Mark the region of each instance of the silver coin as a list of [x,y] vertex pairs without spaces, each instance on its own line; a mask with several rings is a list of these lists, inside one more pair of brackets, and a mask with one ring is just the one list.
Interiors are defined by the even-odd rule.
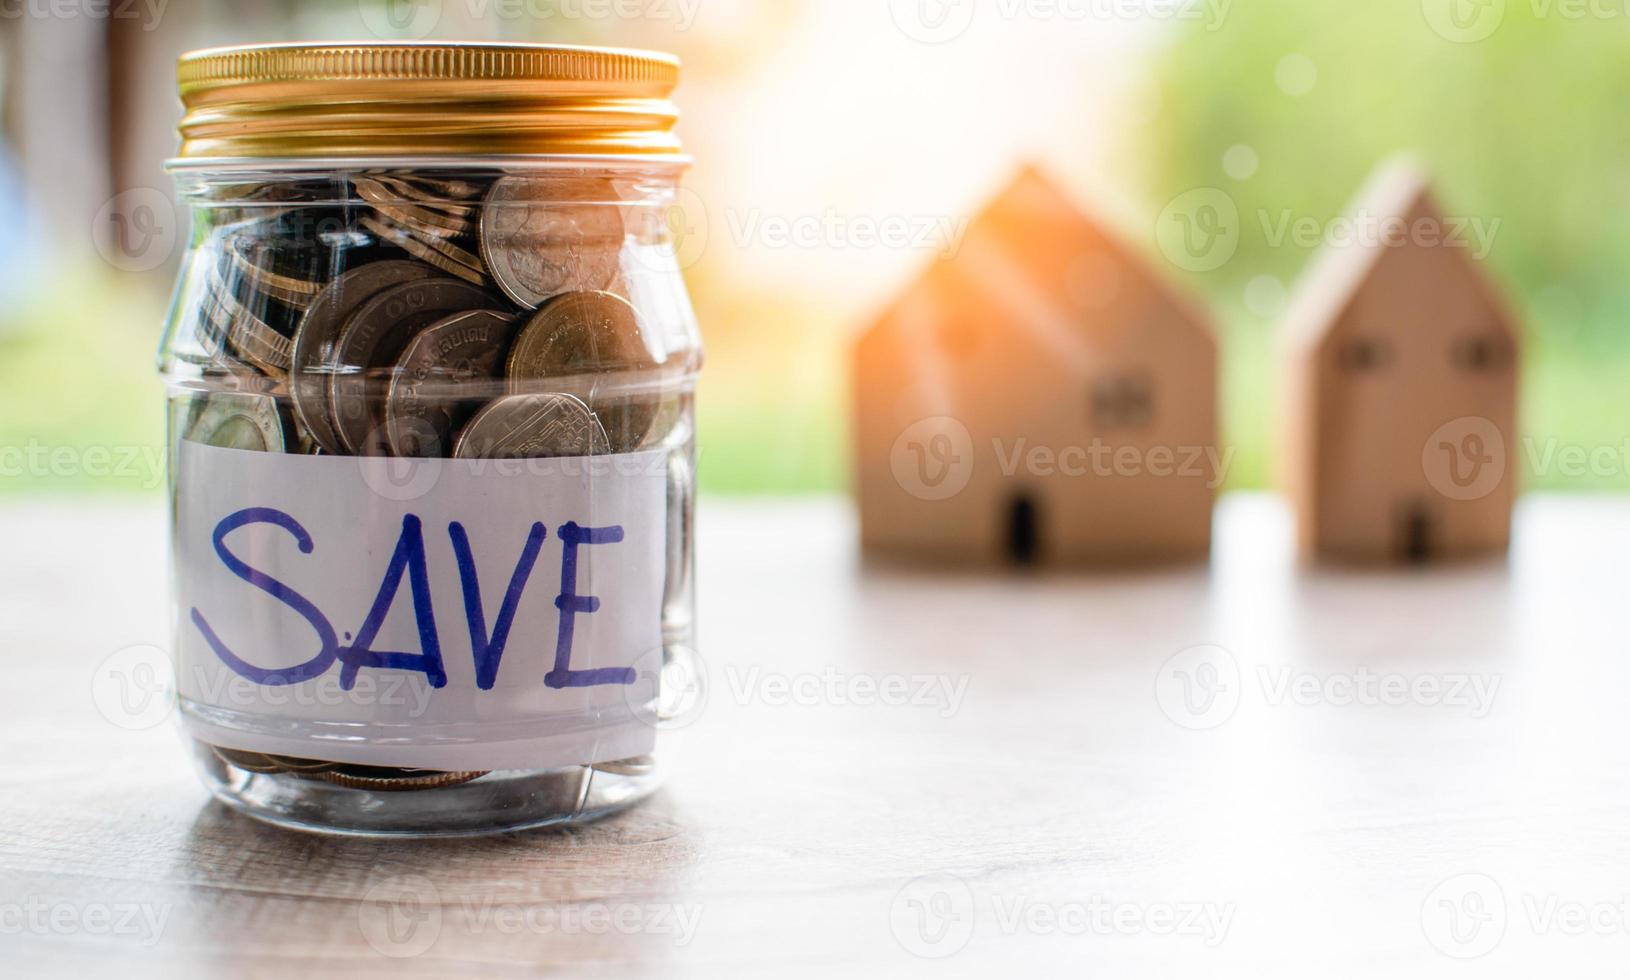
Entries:
[[620,453],[635,451],[649,443],[665,403],[672,400],[657,392],[621,393],[602,384],[612,374],[641,375],[660,367],[640,317],[629,301],[608,292],[571,292],[552,299],[528,320],[517,336],[507,359],[506,374],[515,393],[537,390],[536,382],[543,382],[551,389],[575,376],[593,379],[595,391],[586,399],[607,432],[612,449]]
[[412,230],[393,221],[381,214],[359,219],[359,225],[382,241],[396,246],[414,257],[458,278],[479,285],[485,282],[486,276],[481,259],[454,243],[432,236],[415,234]]
[[508,296],[522,307],[533,308],[562,293],[610,289],[618,275],[625,230],[615,188],[610,181],[509,176],[497,181],[487,195],[480,221],[480,254],[493,278]]
[[371,174],[367,177],[385,191],[395,195],[402,202],[409,202],[418,207],[449,217],[471,221],[478,215],[478,205],[458,201],[415,184],[403,178],[382,174]]
[[383,172],[371,172],[366,175],[377,180],[394,182],[407,188],[408,195],[425,200],[466,201],[480,196],[487,187],[488,183],[462,179],[433,177],[418,171],[387,171]]
[[275,399],[264,395],[218,392],[209,395],[189,424],[186,439],[192,442],[223,448],[276,453],[286,452],[287,439],[282,418]]
[[387,440],[394,454],[405,458],[445,454],[453,436],[476,409],[470,402],[473,394],[484,400],[501,381],[503,357],[516,331],[516,318],[496,311],[478,310],[455,314],[424,329],[407,345],[397,363],[386,403]]
[[508,395],[495,401],[472,418],[455,443],[454,457],[468,459],[528,459],[581,457],[604,454],[608,446],[607,434],[585,402],[570,395],[555,393]]
[[[322,282],[274,270],[274,259],[286,251],[251,234],[240,234],[229,236],[226,243],[235,277],[243,280],[254,293],[263,294],[303,311],[322,288]],[[305,262],[309,266],[314,260],[308,255]]]
[[387,448],[384,444],[385,403],[389,390],[389,373],[413,337],[427,326],[457,313],[495,307],[495,298],[480,288],[458,280],[439,278],[414,281],[385,289],[366,301],[348,318],[335,343],[334,362],[338,367],[329,380],[335,430],[348,451],[365,455],[384,455]]
[[[217,279],[212,279],[203,304],[204,315],[209,324],[204,334],[223,339],[227,352],[272,377],[286,378],[292,362],[292,340],[279,332],[246,307]],[[207,346],[215,341],[205,341]]]
[[389,260],[367,264],[346,272],[328,284],[314,299],[303,317],[294,337],[290,388],[295,412],[304,429],[323,450],[329,453],[343,453],[344,448],[334,424],[329,382],[334,367],[332,359],[336,340],[348,317],[365,302],[391,286],[437,277],[437,271],[429,265],[403,260]]
[[352,182],[359,195],[381,214],[396,224],[423,236],[446,239],[459,237],[472,229],[468,216],[454,216],[420,205],[415,201],[405,198],[401,192],[378,181],[363,177],[355,177]]

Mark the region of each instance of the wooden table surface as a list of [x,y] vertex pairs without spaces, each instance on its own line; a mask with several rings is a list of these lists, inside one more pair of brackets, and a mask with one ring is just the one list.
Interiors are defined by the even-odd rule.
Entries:
[[703,649],[710,659],[709,701],[694,724],[666,736],[669,786],[637,811],[585,828],[462,841],[382,842],[309,836],[259,825],[211,803],[188,767],[172,722],[130,731],[106,717],[106,673],[131,646],[165,643],[163,519],[157,503],[9,502],[0,511],[0,639],[9,682],[0,687],[0,973],[144,976],[329,974],[750,976],[1073,975],[1324,976],[1621,975],[1630,959],[1630,656],[1630,501],[1531,497],[1523,506],[1511,561],[1428,572],[1360,574],[1300,570],[1292,559],[1287,515],[1272,497],[1230,497],[1222,505],[1211,567],[1115,576],[980,577],[866,568],[856,559],[852,518],[842,502],[714,503],[700,518]]

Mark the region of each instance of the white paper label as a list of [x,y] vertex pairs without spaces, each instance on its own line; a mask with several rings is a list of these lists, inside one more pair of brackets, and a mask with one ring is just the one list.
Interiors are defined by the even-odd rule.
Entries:
[[176,469],[175,536],[179,693],[189,733],[222,747],[338,762],[455,771],[554,767],[627,759],[651,751],[660,650],[665,541],[665,456],[655,452],[589,459],[506,461],[369,459],[260,453],[182,442]]

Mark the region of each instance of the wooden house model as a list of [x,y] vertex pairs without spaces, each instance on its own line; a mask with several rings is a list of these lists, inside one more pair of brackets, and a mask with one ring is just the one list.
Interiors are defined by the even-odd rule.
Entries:
[[1123,564],[1193,559],[1209,553],[1214,495],[1224,468],[1216,450],[1216,344],[1206,316],[1178,295],[1149,262],[1130,251],[1034,168],[1023,170],[967,229],[959,245],[935,263],[858,339],[852,359],[855,484],[865,553],[955,563]]
[[1446,221],[1422,172],[1408,163],[1394,163],[1378,173],[1352,213],[1350,244],[1328,246],[1304,277],[1286,325],[1281,474],[1296,509],[1300,547],[1306,556],[1353,562],[1420,562],[1504,551],[1508,547],[1516,482],[1519,337],[1515,319],[1474,256],[1477,246],[1461,222]]

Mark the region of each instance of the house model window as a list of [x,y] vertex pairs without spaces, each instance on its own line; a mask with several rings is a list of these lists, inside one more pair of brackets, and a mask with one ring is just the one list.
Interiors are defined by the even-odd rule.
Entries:
[[1340,365],[1344,370],[1355,373],[1377,371],[1385,367],[1391,359],[1391,351],[1386,342],[1375,338],[1360,338],[1340,347],[1339,359]]
[[1153,420],[1154,400],[1152,378],[1143,374],[1117,375],[1102,376],[1093,382],[1091,390],[1091,420],[1095,428],[1102,430],[1147,426]]

